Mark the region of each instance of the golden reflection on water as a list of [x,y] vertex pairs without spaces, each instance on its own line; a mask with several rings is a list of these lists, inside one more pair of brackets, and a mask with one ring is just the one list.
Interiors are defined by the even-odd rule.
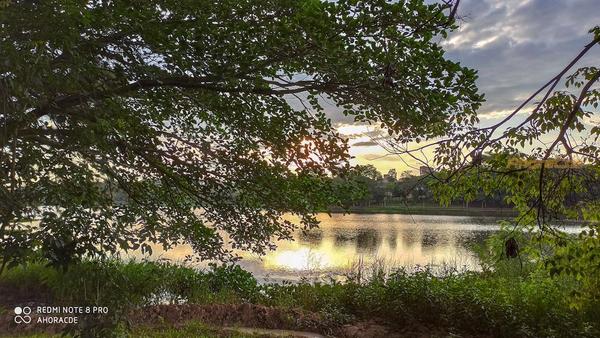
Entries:
[[[478,260],[472,249],[473,245],[480,243],[498,229],[498,219],[449,216],[421,216],[377,214],[373,215],[357,214],[328,216],[323,214],[318,217],[321,222],[320,228],[304,232],[299,230],[294,236],[295,241],[278,241],[276,250],[268,252],[265,256],[244,252],[237,252],[242,258],[239,264],[259,278],[266,277],[277,279],[293,279],[326,273],[341,274],[348,272],[359,261],[366,266],[382,263],[386,268],[431,265],[435,266],[446,265],[457,268],[475,270],[479,269]],[[153,257],[181,261],[193,252],[189,246],[180,246],[166,252],[155,246]],[[199,263],[200,267],[207,265]]]
[[[469,244],[461,245],[460,232],[443,230],[439,231],[425,231],[421,229],[409,229],[405,231],[391,231],[387,229],[376,230],[372,229],[362,229],[350,230],[335,228],[328,228],[324,225],[322,236],[316,240],[304,240],[301,235],[296,236],[296,241],[279,242],[277,250],[267,253],[262,260],[263,269],[274,271],[280,270],[313,272],[326,271],[334,271],[341,272],[349,269],[360,259],[364,264],[368,265],[380,262],[387,266],[437,265],[444,264],[471,269],[477,268],[477,258],[470,249]],[[255,256],[242,253],[242,257],[248,260],[257,259]],[[478,236],[470,236],[475,241],[480,242]]]

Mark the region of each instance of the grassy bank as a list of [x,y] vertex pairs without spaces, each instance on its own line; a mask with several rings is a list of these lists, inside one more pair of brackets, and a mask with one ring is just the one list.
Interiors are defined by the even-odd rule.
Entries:
[[[236,331],[234,328],[230,329],[226,329],[210,326],[196,321],[192,321],[176,327],[169,326],[155,327],[138,327],[131,330],[128,335],[132,337],[157,338],[186,338],[190,337],[199,338],[213,338],[217,337],[238,338],[257,338],[264,337],[264,335],[258,335],[241,332]],[[23,335],[18,338],[64,338],[64,335],[60,334],[42,334]]]
[[[571,307],[568,291],[577,286],[576,278],[551,278],[540,272],[523,272],[506,268],[503,272],[459,273],[448,271],[444,276],[436,276],[426,268],[410,274],[400,269],[388,275],[379,273],[342,283],[259,284],[250,274],[236,267],[215,267],[209,271],[199,271],[189,268],[162,263],[106,262],[85,262],[72,266],[67,272],[61,272],[37,263],[12,269],[0,277],[0,314],[10,312],[13,306],[27,302],[43,302],[54,305],[85,305],[108,306],[111,312],[102,318],[94,318],[95,326],[87,330],[120,331],[121,335],[144,328],[136,327],[135,318],[151,318],[143,313],[129,320],[132,327],[123,326],[131,311],[158,304],[254,304],[281,309],[276,316],[280,322],[280,328],[306,328],[297,319],[300,315],[287,313],[285,309],[296,309],[316,314],[318,319],[310,319],[314,329],[322,332],[360,321],[375,320],[395,330],[401,331],[411,327],[418,327],[465,334],[504,337],[597,337],[600,333],[600,300],[590,300],[578,305],[578,310]],[[217,318],[212,322],[224,323]]]
[[408,205],[388,205],[386,206],[358,206],[349,208],[349,210],[344,210],[340,208],[336,208],[331,211],[334,213],[343,213],[345,212],[361,214],[401,214],[424,215],[437,215],[460,216],[478,216],[507,217],[512,217],[518,215],[515,210],[507,208],[486,208],[472,207],[468,208],[462,207],[445,207],[429,205]]

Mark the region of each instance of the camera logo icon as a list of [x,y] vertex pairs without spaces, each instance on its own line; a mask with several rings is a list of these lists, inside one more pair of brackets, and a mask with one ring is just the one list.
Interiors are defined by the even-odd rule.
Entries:
[[31,308],[29,307],[18,307],[18,306],[14,308],[15,317],[14,318],[15,323],[20,324],[27,324],[31,323],[31,315],[30,317],[31,312]]

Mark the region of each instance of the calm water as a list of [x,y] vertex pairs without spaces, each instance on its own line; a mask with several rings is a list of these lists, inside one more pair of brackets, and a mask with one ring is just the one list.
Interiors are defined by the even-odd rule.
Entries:
[[[381,263],[388,267],[426,265],[440,266],[446,264],[462,269],[478,269],[478,259],[473,250],[473,246],[482,242],[499,229],[498,222],[500,218],[486,217],[380,214],[353,214],[347,215],[335,214],[331,217],[319,214],[320,228],[307,232],[297,231],[294,241],[279,241],[277,249],[262,256],[241,252],[242,259],[239,263],[242,267],[251,272],[260,280],[276,281],[287,280],[296,280],[302,277],[313,278],[328,275],[336,276],[347,273],[359,262],[367,267]],[[189,247],[182,246],[167,252],[161,252],[157,247],[152,257],[181,261],[192,252]]]

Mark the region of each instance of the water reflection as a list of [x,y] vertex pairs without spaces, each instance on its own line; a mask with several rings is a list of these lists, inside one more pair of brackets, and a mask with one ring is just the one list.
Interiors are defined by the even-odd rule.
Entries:
[[373,254],[377,250],[381,243],[381,238],[380,240],[379,232],[373,228],[368,229],[360,229],[356,237],[356,246],[358,254]]
[[395,249],[397,245],[397,237],[398,235],[396,230],[394,229],[392,229],[387,236],[388,236],[387,239],[388,245],[391,249]]
[[437,265],[447,264],[461,268],[470,269],[478,269],[478,260],[472,249],[473,246],[481,243],[498,228],[498,219],[448,216],[369,215],[333,215],[333,217],[321,215],[321,229],[298,233],[293,242],[285,241],[278,242],[278,248],[261,258],[256,256],[242,253],[243,259],[239,264],[259,276],[269,276],[274,279],[323,273],[346,273],[356,261],[360,260],[365,264],[381,262],[390,267],[394,266]]
[[322,240],[323,234],[322,230],[318,229],[312,229],[314,230],[306,231],[299,231],[298,240],[300,242],[304,244],[308,244],[315,245],[319,244]]
[[[366,265],[382,262],[389,267],[400,266],[411,267],[417,265],[436,265],[447,264],[466,269],[478,269],[478,260],[472,249],[473,245],[481,243],[498,228],[498,218],[483,218],[448,216],[372,215],[334,215],[330,217],[324,214],[319,216],[321,228],[308,231],[298,231],[294,237],[294,241],[277,241],[277,249],[261,257],[251,253],[239,252],[243,259],[238,263],[244,268],[250,271],[260,279],[280,280],[285,279],[291,280],[330,273],[341,274],[347,272],[358,259]],[[182,246],[168,252],[155,251],[154,256],[182,261],[191,251],[189,247]]]

